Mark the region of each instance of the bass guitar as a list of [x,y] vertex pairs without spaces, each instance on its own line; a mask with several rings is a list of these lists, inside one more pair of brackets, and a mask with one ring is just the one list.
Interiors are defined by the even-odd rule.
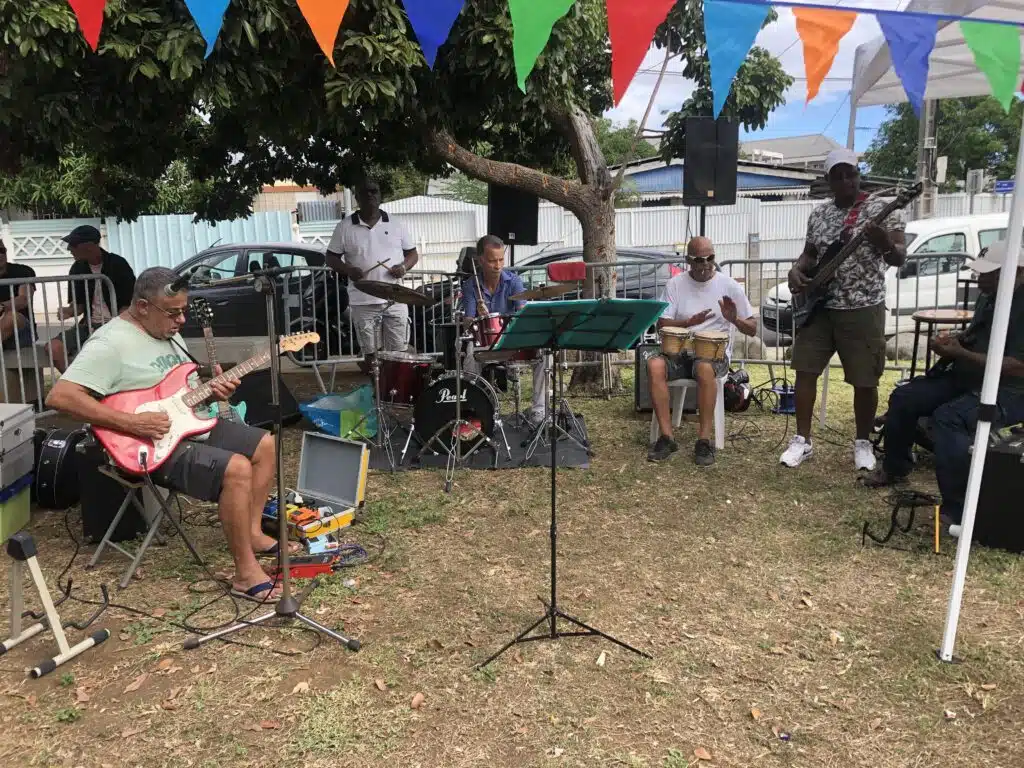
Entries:
[[[194,409],[210,399],[213,394],[210,384],[236,380],[266,365],[270,360],[270,351],[264,351],[204,384],[194,388],[189,388],[188,379],[199,368],[193,363],[183,363],[170,370],[162,381],[150,388],[120,392],[106,397],[100,402],[119,411],[132,414],[158,412],[166,414],[170,421],[170,428],[163,438],[156,441],[129,435],[106,428],[93,427],[94,433],[114,462],[124,471],[134,474],[145,474],[160,467],[184,438],[208,432],[216,425],[217,417],[203,418],[195,414]],[[298,351],[308,344],[318,344],[319,333],[307,332],[281,338],[278,346],[281,353]]]
[[[839,268],[865,241],[863,227],[858,232],[845,241],[841,238],[832,243],[823,255],[820,255],[814,267],[808,273],[809,281],[804,290],[792,296],[793,322],[797,330],[808,323],[817,309],[825,303],[829,294],[829,285]],[[886,204],[878,213],[869,220],[871,224],[880,225],[892,212],[904,208],[922,192],[923,186],[920,182],[910,188],[899,191],[895,199]]]
[[[208,301],[202,298],[195,298],[190,303],[190,310],[202,331],[211,372],[215,370],[217,365],[216,346],[212,327],[213,321],[213,310]],[[241,406],[237,408],[227,401],[216,401],[217,416],[226,420],[240,423],[244,417],[244,411]]]

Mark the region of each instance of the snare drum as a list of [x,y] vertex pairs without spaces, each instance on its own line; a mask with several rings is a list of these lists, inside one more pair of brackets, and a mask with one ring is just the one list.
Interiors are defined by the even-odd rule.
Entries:
[[393,351],[382,351],[377,353],[380,361],[380,400],[398,405],[412,405],[424,390],[430,378],[430,372],[434,359],[433,355]]
[[694,354],[697,359],[715,362],[725,360],[730,335],[726,332],[708,331],[694,333]]
[[675,356],[685,352],[693,353],[693,339],[691,331],[687,329],[679,327],[665,327],[660,330],[661,336],[661,349],[663,353],[668,356]]
[[475,344],[479,347],[490,347],[501,337],[508,320],[508,316],[495,313],[478,316],[475,320],[473,331]]

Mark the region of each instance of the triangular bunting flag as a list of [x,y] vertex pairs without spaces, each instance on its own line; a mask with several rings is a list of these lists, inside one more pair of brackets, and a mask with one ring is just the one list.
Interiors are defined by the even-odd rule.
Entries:
[[937,19],[912,16],[897,13],[876,13],[876,17],[888,44],[893,67],[916,114],[920,117],[925,93],[929,68],[929,58],[935,43],[937,28]]
[[608,25],[612,57],[612,78],[615,105],[620,102],[650,46],[656,29],[665,19],[676,0],[648,0],[642,3],[635,0],[606,0]]
[[75,13],[84,37],[92,50],[96,51],[98,47],[98,42],[102,27],[106,0],[69,0],[70,5]]
[[856,19],[856,12],[824,10],[817,8],[797,7],[793,9],[798,35],[802,41],[807,82],[807,104],[815,98],[825,77],[830,69],[837,53],[840,41],[851,29]]
[[985,75],[989,82],[994,97],[1008,111],[1016,89],[1021,60],[1020,37],[1020,29],[1016,26],[962,20],[960,26],[965,41],[973,55],[977,66]]
[[186,5],[207,45],[205,56],[210,57],[222,27],[224,15],[231,0],[184,0]]
[[748,54],[760,29],[766,18],[770,8],[767,4],[761,5],[732,2],[725,0],[704,0],[704,17],[705,37],[710,68],[714,113],[714,118],[718,118],[730,93],[732,83],[740,66]]
[[513,28],[513,52],[518,84],[520,89],[525,92],[525,82],[549,39],[554,24],[568,12],[575,0],[508,0],[509,9]]
[[310,27],[318,43],[328,60],[334,65],[334,47],[340,26],[349,4],[349,0],[297,0],[300,10]]
[[403,0],[408,18],[430,68],[434,66],[438,49],[447,39],[452,27],[464,4],[464,0]]

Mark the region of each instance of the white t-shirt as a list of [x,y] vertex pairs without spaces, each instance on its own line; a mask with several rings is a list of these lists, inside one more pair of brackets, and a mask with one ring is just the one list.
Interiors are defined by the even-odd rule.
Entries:
[[724,273],[718,272],[709,280],[702,283],[692,279],[687,271],[668,280],[661,300],[669,303],[662,314],[662,318],[674,320],[685,320],[707,309],[712,310],[712,314],[703,322],[688,329],[693,332],[708,331],[729,332],[727,356],[732,359],[734,326],[722,316],[719,300],[728,295],[736,305],[738,318],[747,319],[754,315],[753,309],[740,284]]
[[[388,273],[388,268],[402,264],[405,257],[404,253],[415,248],[414,242],[402,224],[381,210],[380,217],[373,227],[369,227],[355,213],[342,220],[336,227],[328,246],[330,252],[342,255],[346,263],[363,270],[365,280],[394,283],[399,281]],[[382,304],[383,300],[370,296],[355,288],[350,281],[348,289],[350,305]],[[374,268],[382,260],[384,265]]]

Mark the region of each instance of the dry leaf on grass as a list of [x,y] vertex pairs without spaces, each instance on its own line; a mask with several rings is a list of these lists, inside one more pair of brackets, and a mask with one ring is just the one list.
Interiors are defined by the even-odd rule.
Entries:
[[148,673],[143,673],[136,678],[124,689],[124,693],[128,693],[138,691],[145,682],[149,675]]
[[123,631],[118,634],[119,640],[123,641],[127,641],[131,639],[131,634],[127,632]]
[[987,683],[980,686],[982,690],[988,691],[996,689],[997,685],[993,683]]
[[374,682],[377,689],[382,692],[387,691],[388,687],[383,679],[378,678]]
[[163,608],[158,608],[151,613],[151,616],[155,618],[161,618],[165,616],[167,612],[167,610]]
[[157,671],[165,671],[169,669],[173,664],[173,659],[168,657],[161,660],[157,665]]
[[784,655],[786,650],[779,646],[772,646],[769,650],[771,654],[776,655]]
[[697,761],[712,761],[712,755],[706,748],[702,747],[697,747],[694,751],[694,756]]
[[869,726],[870,730],[877,730],[881,726],[882,722],[882,718],[877,718],[871,722]]
[[130,738],[145,732],[148,728],[148,724],[146,724],[136,728],[126,728],[121,731],[120,738],[125,739]]
[[298,694],[305,693],[309,692],[310,688],[309,682],[305,681],[299,681],[294,687],[291,694]]
[[839,644],[844,642],[844,638],[838,631],[832,630],[829,635],[829,640],[830,644],[834,647]]
[[602,651],[599,655],[596,661],[596,665],[599,667],[604,667],[605,665],[607,656],[605,651]]
[[812,604],[811,600],[806,597],[801,597],[801,604],[806,607],[810,608],[813,607],[813,602]]
[[276,730],[281,728],[281,724],[279,721],[271,720],[263,720],[259,722],[259,727],[263,730]]
[[75,704],[79,704],[86,703],[90,701],[90,697],[85,687],[79,687],[76,690]]
[[257,732],[261,732],[262,730],[260,723],[253,723],[242,726],[242,730],[246,731]]
[[958,717],[954,711],[946,709],[943,713],[945,720],[954,720]]
[[756,721],[760,720],[762,713],[758,708],[755,707],[750,710],[751,717]]
[[417,692],[413,697],[411,703],[411,708],[415,710],[421,708],[425,701],[425,696],[421,692]]
[[177,699],[183,690],[180,686],[171,690],[165,700],[161,702],[160,707],[165,710],[172,711],[177,709],[181,706],[181,702]]

